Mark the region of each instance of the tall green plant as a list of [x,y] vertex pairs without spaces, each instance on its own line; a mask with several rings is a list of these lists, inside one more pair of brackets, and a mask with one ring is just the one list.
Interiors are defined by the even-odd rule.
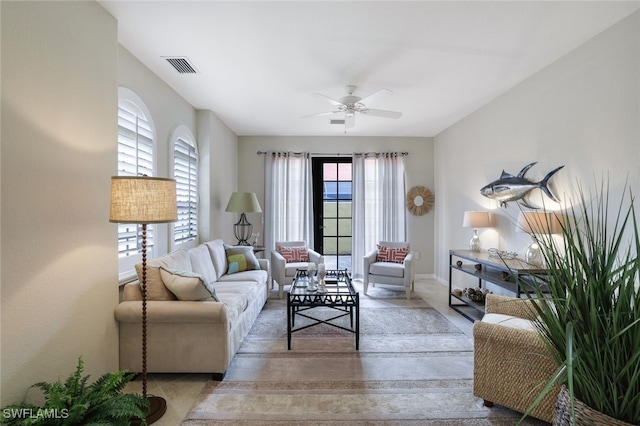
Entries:
[[562,226],[562,238],[559,240],[549,235],[534,235],[540,246],[549,272],[544,280],[549,293],[544,295],[541,288],[536,290],[538,297],[548,297],[553,302],[548,304],[532,304],[539,316],[536,324],[558,366],[558,370],[552,381],[567,386],[571,396],[573,419],[575,397],[592,408],[613,418],[635,424],[640,424],[640,292],[639,285],[640,257],[640,237],[633,196],[626,186],[619,202],[610,201],[608,184],[603,183],[588,196],[579,186],[577,202],[558,215]]
[[134,394],[123,394],[123,389],[133,376],[122,371],[115,373],[108,373],[103,375],[91,384],[87,384],[88,376],[82,376],[83,368],[83,359],[79,358],[78,365],[75,372],[66,379],[64,383],[59,380],[53,383],[41,382],[32,385],[43,391],[46,401],[44,406],[37,406],[27,403],[12,405],[3,408],[1,422],[8,425],[36,425],[40,426],[57,425],[91,425],[128,426],[133,418],[140,420],[145,424],[146,415],[148,411],[148,401],[140,395]]

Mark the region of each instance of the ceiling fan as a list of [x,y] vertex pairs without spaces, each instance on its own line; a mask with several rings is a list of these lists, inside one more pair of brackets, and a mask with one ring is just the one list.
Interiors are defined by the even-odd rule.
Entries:
[[346,85],[347,95],[337,100],[335,100],[319,93],[314,93],[314,95],[326,101],[336,108],[331,111],[313,114],[305,116],[304,118],[323,116],[341,113],[344,113],[344,119],[345,129],[354,127],[355,123],[355,117],[356,113],[386,118],[397,119],[401,117],[402,113],[400,112],[369,108],[368,105],[375,102],[389,97],[393,92],[388,89],[382,89],[364,98],[354,95],[356,85]]

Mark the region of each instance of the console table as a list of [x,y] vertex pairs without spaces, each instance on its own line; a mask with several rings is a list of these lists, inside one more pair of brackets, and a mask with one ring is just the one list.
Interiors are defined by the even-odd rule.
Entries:
[[481,318],[484,313],[484,302],[474,301],[463,295],[454,294],[454,272],[458,271],[477,278],[477,287],[481,289],[486,288],[486,283],[491,283],[509,291],[516,297],[534,293],[534,287],[545,287],[537,276],[547,274],[546,270],[527,263],[517,258],[513,259],[504,259],[500,257],[491,257],[487,251],[475,252],[468,250],[449,250],[449,306],[469,320],[474,321]]

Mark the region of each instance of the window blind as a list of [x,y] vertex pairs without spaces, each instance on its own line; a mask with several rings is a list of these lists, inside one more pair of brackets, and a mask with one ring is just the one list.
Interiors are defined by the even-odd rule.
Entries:
[[179,244],[197,239],[197,162],[198,164],[197,152],[193,143],[186,138],[178,137],[175,142],[174,147],[174,178],[176,181],[177,203],[177,213],[178,219],[174,226],[174,242]]
[[[120,105],[118,109],[118,176],[153,176],[154,166],[153,131],[149,122],[141,113]],[[141,242],[142,226],[138,224],[118,224],[118,253],[121,258],[141,253]],[[154,244],[154,233],[153,226],[147,225],[147,247],[150,251]]]

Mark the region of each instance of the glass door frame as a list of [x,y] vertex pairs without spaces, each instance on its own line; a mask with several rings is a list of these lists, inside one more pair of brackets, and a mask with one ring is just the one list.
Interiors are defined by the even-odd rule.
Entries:
[[[312,158],[313,201],[314,223],[314,249],[320,253],[324,254],[324,200],[324,177],[323,166],[327,163],[347,163],[352,164],[352,156],[333,157],[326,156]],[[341,256],[338,249],[336,254],[331,254],[326,256]],[[352,201],[352,175],[350,180],[351,184],[351,196],[350,201]],[[348,237],[352,239],[352,226],[351,231]],[[352,249],[353,245],[351,243],[351,254],[348,256],[352,256]],[[336,234],[336,239],[340,238],[339,231],[337,236]],[[353,221],[353,217],[350,215],[349,220]],[[351,215],[353,211],[353,207],[351,207]],[[340,220],[339,214],[336,220]],[[335,246],[339,247],[337,241]]]

